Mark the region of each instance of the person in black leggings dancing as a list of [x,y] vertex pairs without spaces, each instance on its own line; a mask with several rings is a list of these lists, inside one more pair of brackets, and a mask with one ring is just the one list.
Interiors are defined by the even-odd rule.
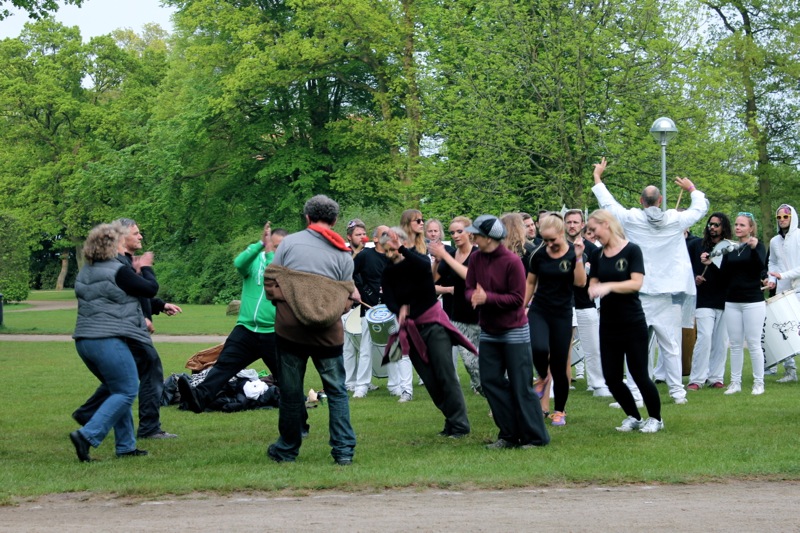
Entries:
[[564,220],[558,215],[550,215],[540,222],[539,233],[545,245],[537,250],[531,257],[527,267],[526,307],[529,300],[531,301],[528,317],[531,335],[533,362],[540,377],[535,390],[540,396],[544,393],[547,376],[552,376],[554,387],[555,400],[554,411],[550,416],[553,427],[566,425],[565,410],[570,385],[568,357],[572,333],[572,312],[574,305],[573,285],[583,286],[586,282],[586,274],[583,263],[584,244],[579,236],[573,245],[566,241]]
[[[644,264],[640,247],[626,240],[625,234],[619,221],[608,211],[601,209],[591,213],[586,225],[604,247],[594,253],[591,262],[589,294],[592,298],[601,298],[600,315],[600,348],[603,373],[609,390],[628,416],[616,430],[624,432],[639,430],[645,433],[655,433],[665,427],[661,417],[661,404],[658,391],[648,374],[648,342],[647,327],[638,292],[644,280]],[[649,417],[643,423],[630,389],[623,382],[624,363],[628,365],[629,374],[640,389]]]

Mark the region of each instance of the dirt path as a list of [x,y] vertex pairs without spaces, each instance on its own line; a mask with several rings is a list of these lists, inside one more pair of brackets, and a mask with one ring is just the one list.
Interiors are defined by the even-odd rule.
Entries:
[[101,497],[85,493],[54,495],[0,509],[0,532],[37,531],[79,532],[100,530],[170,532],[194,530],[209,531],[382,531],[563,531],[585,532],[608,531],[797,531],[798,526],[796,510],[800,501],[800,484],[773,482],[733,482],[721,484],[649,486],[533,488],[498,491],[467,491],[403,490],[375,493],[320,492],[307,496],[277,496],[265,494],[199,495],[153,500]]
[[68,301],[24,301],[22,303],[32,306],[24,309],[15,309],[9,306],[4,306],[4,313],[15,313],[20,312],[41,311],[58,310],[71,309],[77,309],[77,300],[72,300]]

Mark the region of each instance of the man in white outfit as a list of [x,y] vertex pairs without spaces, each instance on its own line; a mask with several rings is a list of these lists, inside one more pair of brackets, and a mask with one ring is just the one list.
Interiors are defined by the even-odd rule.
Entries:
[[[784,203],[777,210],[776,215],[778,234],[771,239],[769,249],[768,273],[769,271],[768,285],[770,289],[775,289],[777,294],[792,289],[800,289],[800,247],[797,214],[793,206]],[[790,358],[783,361],[785,372],[784,376],[776,381],[779,383],[797,382],[796,364],[794,358]],[[800,300],[800,290],[796,295]]]
[[648,326],[655,334],[659,347],[659,357],[663,359],[669,393],[676,404],[687,404],[686,393],[682,381],[681,342],[682,338],[681,319],[681,306],[687,295],[696,295],[694,278],[684,237],[684,231],[702,218],[709,208],[704,193],[697,190],[688,178],[676,178],[675,183],[691,195],[691,206],[682,213],[673,208],[663,212],[660,207],[662,197],[657,187],[650,185],[643,190],[640,200],[642,208],[625,209],[614,198],[601,180],[607,164],[604,157],[599,165],[595,165],[593,191],[601,207],[613,213],[621,222],[629,240],[641,247],[645,266],[644,282],[640,290],[640,297]]

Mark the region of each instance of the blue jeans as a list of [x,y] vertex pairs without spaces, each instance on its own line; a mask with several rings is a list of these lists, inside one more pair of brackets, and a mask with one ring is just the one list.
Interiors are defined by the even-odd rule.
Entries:
[[[139,416],[139,428],[137,434],[137,438],[145,438],[161,431],[160,414],[161,398],[163,391],[164,380],[162,363],[158,353],[152,344],[143,342],[126,337],[125,341],[131,351],[136,364],[139,378],[139,400],[138,404]],[[73,418],[80,422],[87,422],[108,396],[108,389],[104,387],[99,387],[95,394],[73,413]]]
[[115,450],[117,454],[129,452],[136,449],[132,411],[132,405],[138,393],[139,384],[137,368],[130,350],[124,340],[117,338],[106,338],[102,339],[76,339],[76,348],[79,355],[90,371],[100,380],[101,384],[96,393],[107,394],[106,398],[90,419],[78,432],[94,447],[98,447],[113,427],[115,436]]
[[[279,347],[280,381],[279,439],[269,447],[268,453],[271,458],[277,461],[295,461],[302,443],[302,432],[306,417],[304,387],[304,379],[309,356],[291,353]],[[321,358],[311,357],[322,381],[327,398],[329,410],[329,426],[331,454],[335,460],[352,459],[356,442],[355,434],[350,422],[349,401],[345,386],[345,374],[342,354],[336,357]]]

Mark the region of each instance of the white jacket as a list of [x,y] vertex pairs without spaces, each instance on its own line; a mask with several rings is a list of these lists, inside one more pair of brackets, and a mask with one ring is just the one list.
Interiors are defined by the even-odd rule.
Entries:
[[663,212],[660,207],[636,208],[626,209],[617,202],[603,183],[595,184],[592,189],[601,207],[610,211],[621,223],[629,240],[639,246],[642,250],[645,268],[644,280],[640,292],[644,294],[696,294],[694,277],[684,236],[684,231],[692,226],[706,214],[708,206],[704,193],[695,189],[691,194],[691,206],[682,213],[673,208]]
[[[776,291],[780,292],[791,289],[800,289],[800,232],[797,226],[797,214],[795,208],[790,206],[792,222],[785,236],[776,235],[770,242],[770,258],[768,268],[769,272],[779,272],[782,280],[777,280]],[[774,277],[770,276],[770,281],[775,281]]]

